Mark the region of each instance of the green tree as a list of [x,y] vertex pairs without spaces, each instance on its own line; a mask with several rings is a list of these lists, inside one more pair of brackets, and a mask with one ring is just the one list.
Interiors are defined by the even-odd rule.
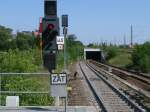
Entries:
[[84,53],[80,53],[83,52],[83,50],[84,46],[82,42],[78,41],[76,36],[74,35],[69,35],[67,39],[67,49],[68,59],[71,61],[76,61],[78,57],[79,57]]
[[118,49],[119,48],[115,47],[111,46],[112,47],[107,47],[106,50],[106,60],[109,60],[117,55]]
[[[76,36],[72,34],[73,35],[68,35],[68,38],[66,39],[67,47],[67,63],[71,63],[75,61],[80,57],[83,56],[83,52],[84,44],[83,46],[82,42],[78,41]],[[57,73],[59,71],[60,72],[62,70],[63,66],[64,62],[63,64],[64,58],[64,52],[63,51],[59,51],[57,57],[57,64],[58,62],[57,67]]]
[[32,51],[22,51],[22,52],[17,49],[15,50],[9,50],[8,53],[4,54],[0,56],[1,57],[0,60],[0,71],[3,72],[33,72],[37,70],[39,65],[37,65],[35,64],[35,60],[36,60],[33,53],[33,49]]
[[18,48],[21,50],[27,50],[34,47],[35,45],[35,40],[34,39],[35,37],[31,35],[28,35],[20,32],[18,33],[17,34],[16,41],[17,45],[17,49]]
[[[0,58],[0,71],[3,72],[20,72],[18,73],[27,72],[36,72],[39,70],[39,66],[41,65],[40,59],[41,61],[40,53],[37,49],[35,50],[21,51],[18,49],[14,50],[9,50],[9,51],[5,53],[1,53]],[[4,75],[6,76],[2,76],[1,85],[2,83],[1,87],[2,91],[47,91],[49,88],[48,82],[49,77],[47,77],[45,79],[45,75],[43,79],[42,80],[42,76],[32,76],[28,75],[24,76],[20,75]],[[20,104],[24,106],[39,105],[47,106],[53,104],[53,98],[48,94],[26,94],[15,94],[19,96],[21,100],[20,103]],[[4,100],[7,95],[11,95],[13,94],[8,94],[0,97],[3,105],[5,104]],[[43,81],[47,83],[44,83],[43,85]],[[14,93],[13,95],[15,95]]]
[[150,72],[150,42],[147,42],[142,45],[137,45],[135,48],[135,49],[132,54],[132,60],[134,68],[143,72]]
[[0,26],[0,50],[5,50],[5,51],[9,49],[9,45],[12,39],[12,29],[8,28],[3,27],[5,26]]

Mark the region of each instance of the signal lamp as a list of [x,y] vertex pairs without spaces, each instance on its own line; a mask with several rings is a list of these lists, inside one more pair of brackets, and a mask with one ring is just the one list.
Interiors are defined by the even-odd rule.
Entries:
[[55,26],[52,24],[48,24],[48,29],[50,30],[54,29]]

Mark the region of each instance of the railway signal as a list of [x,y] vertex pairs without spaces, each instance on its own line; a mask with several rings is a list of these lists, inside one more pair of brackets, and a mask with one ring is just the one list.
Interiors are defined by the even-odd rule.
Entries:
[[44,13],[46,17],[55,17],[53,18],[57,17],[57,0],[45,0],[44,3]]
[[43,19],[42,20],[42,48],[43,62],[44,66],[50,70],[48,71],[51,71],[56,68],[56,57],[57,49],[58,49],[56,40],[57,40],[56,38],[59,34],[59,20],[57,16],[57,0],[45,0],[44,3],[44,13],[45,15]]
[[42,40],[42,46],[43,52],[46,51],[50,51],[57,50],[57,47],[56,38],[59,34],[59,28],[57,24],[57,20],[53,21],[51,19],[47,19],[43,18],[43,25]]

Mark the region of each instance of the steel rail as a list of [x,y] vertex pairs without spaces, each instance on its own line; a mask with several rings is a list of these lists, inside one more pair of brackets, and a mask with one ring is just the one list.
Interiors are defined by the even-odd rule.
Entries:
[[85,78],[87,83],[91,90],[95,98],[96,102],[97,102],[99,107],[104,111],[102,112],[108,112],[106,108],[102,102],[102,101],[99,96],[98,96],[96,92],[92,86],[92,85],[88,79],[85,73],[82,68],[80,62],[79,64],[81,71]]
[[[139,88],[129,83],[128,81],[125,80],[123,78],[116,75],[115,74],[108,71],[99,67],[99,64],[100,66],[102,65],[102,66],[108,66],[108,65],[104,65],[104,64],[95,61],[89,61],[89,63],[92,63],[94,65],[100,68],[100,71],[98,71],[98,72],[102,73],[103,74],[111,75],[112,76],[113,75],[113,78],[117,79],[118,80],[121,82],[137,92],[145,96],[145,97],[150,98],[150,96],[149,93],[145,90],[141,88]],[[137,79],[138,81],[139,79]],[[102,71],[102,72],[99,72]],[[93,62],[95,62],[93,63]],[[143,79],[143,80],[145,80]],[[114,68],[113,68],[114,69]],[[118,68],[117,68],[118,69]],[[124,71],[123,71],[124,72]],[[126,72],[126,71],[125,71]],[[130,76],[129,76],[130,77]],[[145,82],[145,81],[144,82]]]
[[88,64],[90,63],[86,63],[86,64],[95,74],[96,75],[101,79],[102,79],[104,83],[108,85],[116,94],[118,94],[119,97],[123,100],[130,106],[132,107],[130,108],[133,108],[135,112],[145,112],[145,110],[143,109],[134,102],[131,100],[124,94],[112,84],[100,75],[98,71],[93,67]]
[[117,70],[121,72],[126,72],[134,75],[133,76],[133,77],[140,76],[144,78],[150,79],[150,76],[148,75],[143,74],[145,73],[141,73],[134,71],[133,71],[123,68],[112,65],[111,65],[107,63],[102,63],[91,60],[89,60],[99,65],[101,65],[107,68],[113,67],[112,68],[112,69]]

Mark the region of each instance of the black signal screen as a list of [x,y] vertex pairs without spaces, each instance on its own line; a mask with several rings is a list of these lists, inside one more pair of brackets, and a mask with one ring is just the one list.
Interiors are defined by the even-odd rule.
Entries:
[[48,15],[56,15],[57,13],[57,6],[56,1],[45,1],[45,14]]

